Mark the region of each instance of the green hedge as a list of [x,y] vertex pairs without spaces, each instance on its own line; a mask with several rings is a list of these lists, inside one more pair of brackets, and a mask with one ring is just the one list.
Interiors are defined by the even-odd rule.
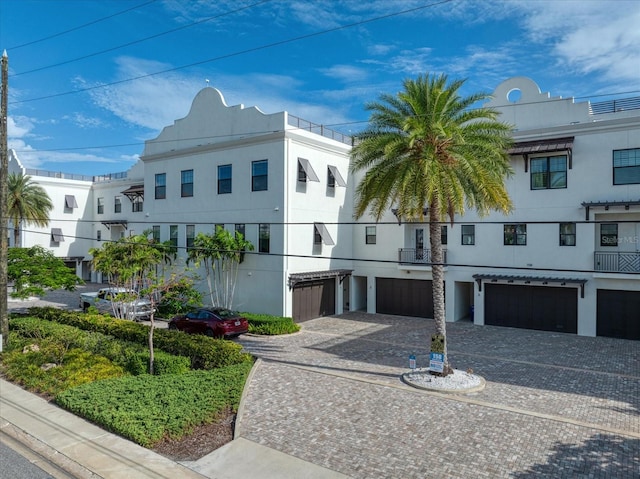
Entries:
[[294,322],[292,318],[288,317],[279,317],[262,314],[248,313],[240,313],[248,319],[249,323],[249,332],[254,334],[265,335],[276,335],[289,334],[297,332],[300,330],[300,326]]
[[55,399],[58,404],[74,413],[100,425],[106,429],[132,440],[145,447],[151,447],[165,437],[178,439],[200,425],[213,422],[220,413],[230,406],[233,410],[237,410],[246,379],[251,368],[251,363],[244,363],[209,371],[191,371],[185,374],[156,376],[130,376],[87,384],[59,393]]
[[[177,331],[172,331],[165,329],[155,329],[154,336],[154,346],[158,349],[174,355],[188,357],[192,369],[212,369],[247,362],[253,362],[252,356],[242,351],[242,346],[230,341],[215,339],[199,335],[191,335]],[[148,326],[134,322],[101,315],[67,311],[54,308],[29,308],[29,314],[33,316],[80,328],[84,330],[95,331],[120,339],[144,345],[148,345]]]
[[[150,354],[147,347],[130,341],[118,340],[101,333],[82,330],[76,327],[32,317],[15,318],[10,321],[11,330],[24,338],[45,339],[49,342],[59,343],[63,349],[76,348],[84,349],[93,354],[103,356],[132,374],[136,375],[148,373]],[[154,351],[154,374],[177,374],[187,372],[190,368],[190,361],[187,357],[174,355],[161,351]]]

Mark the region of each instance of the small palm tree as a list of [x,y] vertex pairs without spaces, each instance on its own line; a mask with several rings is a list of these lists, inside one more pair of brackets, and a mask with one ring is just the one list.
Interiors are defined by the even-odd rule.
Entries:
[[364,171],[364,176],[356,189],[355,217],[359,218],[368,211],[378,221],[391,206],[397,207],[397,214],[408,221],[424,221],[424,207],[428,206],[428,215],[432,264],[434,316],[436,332],[444,338],[445,365],[443,375],[453,372],[447,358],[444,288],[443,252],[441,238],[441,223],[448,220],[453,224],[455,214],[464,214],[465,207],[476,209],[481,216],[493,209],[508,213],[512,206],[504,182],[505,178],[512,174],[507,150],[511,142],[511,127],[497,120],[499,113],[492,109],[470,107],[476,103],[488,99],[488,95],[480,93],[461,98],[459,91],[465,80],[449,81],[445,75],[425,75],[413,80],[404,80],[404,90],[395,95],[383,94],[378,102],[372,102],[365,107],[371,112],[369,128],[356,136],[356,143],[351,153],[353,172]]
[[20,235],[20,231],[23,224],[26,225],[32,224],[39,227],[46,227],[49,223],[49,213],[53,209],[53,205],[49,197],[43,188],[32,181],[30,176],[19,173],[10,173],[8,180],[8,195],[7,214],[13,223],[14,231],[14,245],[19,247]]

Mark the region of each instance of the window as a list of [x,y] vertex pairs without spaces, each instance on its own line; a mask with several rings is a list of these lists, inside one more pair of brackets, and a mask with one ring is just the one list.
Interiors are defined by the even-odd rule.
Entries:
[[302,158],[298,158],[298,182],[305,182],[310,181],[319,182],[319,180],[309,161],[309,160]]
[[64,237],[61,228],[52,228],[51,231],[51,241],[55,243],[64,242]]
[[228,194],[232,192],[232,165],[219,165],[218,168],[218,194]]
[[448,239],[448,232],[447,227],[446,225],[442,225],[441,228],[441,244],[443,245],[447,245]]
[[600,224],[600,246],[618,246],[618,224]]
[[576,246],[576,223],[560,223],[559,228],[559,235],[560,233],[559,244],[561,246]]
[[98,198],[97,201],[97,214],[103,214],[104,212],[104,198]]
[[259,224],[259,236],[258,240],[259,246],[259,253],[269,253],[270,249],[270,224]]
[[101,241],[102,237],[101,232],[101,230],[97,230],[97,232],[96,237],[97,241]]
[[567,187],[567,158],[566,155],[559,156],[531,158],[531,190],[544,189],[555,189]]
[[170,243],[172,252],[177,252],[178,240],[178,225],[170,225]]
[[236,236],[241,235],[242,235],[242,238],[245,238],[245,224],[235,224],[235,232]]
[[526,245],[526,224],[505,224],[504,227],[504,245]]
[[166,199],[166,172],[161,174],[155,174],[155,199]]
[[341,187],[346,187],[346,183],[336,166],[328,165],[328,187],[333,188],[337,185]]
[[152,228],[152,238],[154,243],[160,243],[161,239],[160,234],[160,226],[158,225],[153,225]]
[[328,231],[324,223],[314,223],[314,244],[321,244],[323,243],[327,245],[335,245],[335,244]]
[[268,188],[268,160],[262,160],[258,161],[252,161],[252,191],[266,191]]
[[74,208],[78,208],[77,202],[75,196],[73,195],[65,195],[65,208],[73,209]]
[[114,212],[117,213],[121,213],[122,209],[121,197],[120,196],[116,196],[114,199]]
[[368,244],[376,244],[376,226],[366,226],[365,231],[365,243]]
[[187,250],[191,249],[194,245],[195,235],[195,225],[186,225],[186,244]]
[[142,212],[143,210],[143,198],[140,196],[136,196],[132,201],[132,212]]
[[193,170],[182,170],[181,173],[181,197],[193,197]]
[[613,151],[613,185],[640,184],[640,148],[634,148],[636,149],[616,150]]
[[462,245],[475,245],[475,225],[462,225],[461,227],[462,241]]

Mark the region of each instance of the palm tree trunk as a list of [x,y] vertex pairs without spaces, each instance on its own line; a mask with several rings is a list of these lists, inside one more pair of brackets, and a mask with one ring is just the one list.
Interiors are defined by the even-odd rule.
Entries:
[[443,337],[444,366],[442,375],[445,376],[453,372],[448,360],[446,332],[445,309],[444,278],[443,253],[440,220],[439,209],[437,204],[432,204],[429,208],[429,225],[431,256],[432,270],[432,284],[435,330],[436,334]]

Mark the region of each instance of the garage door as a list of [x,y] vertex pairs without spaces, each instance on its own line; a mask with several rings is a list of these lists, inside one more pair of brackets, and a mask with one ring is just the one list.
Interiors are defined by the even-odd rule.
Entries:
[[640,292],[597,289],[597,335],[602,336],[626,339],[640,340]]
[[417,317],[433,318],[432,280],[411,280],[387,278],[376,278],[376,312],[383,314],[399,315]]
[[294,286],[293,293],[293,317],[296,322],[300,322],[319,317],[335,314],[335,278],[311,281],[298,283]]
[[573,288],[543,287],[516,285],[494,284],[485,284],[485,324],[539,330],[572,333],[577,333],[577,290]]

